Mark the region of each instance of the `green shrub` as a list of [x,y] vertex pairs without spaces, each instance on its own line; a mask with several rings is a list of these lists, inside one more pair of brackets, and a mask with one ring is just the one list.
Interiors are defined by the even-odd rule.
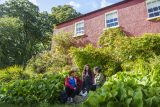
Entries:
[[151,87],[149,84],[149,80],[147,77],[137,73],[136,74],[128,73],[122,72],[124,73],[118,73],[110,78],[109,79],[102,88],[99,89],[95,92],[91,92],[89,93],[89,97],[87,101],[84,104],[88,106],[97,107],[103,106],[110,107],[156,107],[160,106],[160,99],[159,90],[160,92],[159,86],[155,87]]
[[122,45],[123,41],[122,40],[126,38],[126,36],[122,29],[120,28],[111,28],[113,29],[108,29],[104,31],[102,35],[100,37],[98,43],[99,46],[104,47],[110,47],[115,48],[114,44],[115,46],[117,43],[117,47],[119,45]]
[[8,67],[5,69],[1,69],[0,72],[1,73],[0,78],[0,82],[8,82],[18,80],[22,80],[30,78],[29,77],[29,75],[25,73],[24,74],[23,67],[19,66],[10,66],[12,67]]
[[49,51],[48,51],[41,53],[37,55],[31,59],[29,61],[26,67],[25,72],[32,74],[36,73],[35,74],[51,73],[51,74],[55,72],[59,72],[63,70],[63,69],[67,64],[67,57],[65,55],[56,53],[53,53]]
[[13,104],[24,105],[32,105],[40,103],[51,103],[49,104],[59,103],[60,93],[64,88],[64,79],[66,75],[64,74],[55,74],[53,75],[44,75],[42,76],[40,75],[36,77],[32,78],[28,80],[18,80],[14,82],[4,85],[1,88],[1,92],[3,96],[0,97],[1,101]]
[[[147,60],[155,55],[159,55],[160,53],[160,41],[159,43],[160,38],[160,34],[144,34],[142,37],[138,38],[132,38],[130,42],[130,43],[131,44],[126,44],[125,48],[126,46],[126,49],[122,48],[122,51],[124,51],[123,54],[129,57],[131,57],[131,59],[133,59],[142,58]],[[127,45],[130,47],[131,48],[127,48]]]
[[127,37],[127,35],[125,35],[121,29],[122,28],[113,28],[115,29],[111,29],[104,31],[104,32],[101,36],[98,42],[101,47],[103,48],[107,48],[110,52],[113,57],[117,57],[122,61],[127,60],[137,60],[135,59],[140,58],[148,60],[148,58],[153,57],[154,54],[159,55],[160,53],[160,34],[145,34],[140,37],[134,38],[136,37]]
[[92,68],[96,66],[102,67],[103,71],[107,70],[108,71],[104,73],[109,76],[110,75],[114,74],[119,71],[121,70],[121,65],[120,67],[121,62],[117,59],[113,58],[110,54],[107,49],[103,48],[98,48],[92,46],[92,45],[88,45],[84,48],[73,48],[69,51],[71,51],[71,56],[72,54],[73,61],[75,64],[76,65],[82,70],[84,66],[84,65],[89,64],[91,67]]
[[53,35],[52,42],[52,47],[53,51],[57,51],[62,53],[60,54],[64,53],[62,54],[66,54],[70,48],[71,47],[75,46],[73,47],[77,46],[77,41],[73,38],[71,33],[67,33],[61,32],[55,35]]
[[160,74],[159,70],[160,64],[160,57],[155,56],[155,58],[151,59],[147,62],[144,62],[146,61],[140,59],[135,62],[132,63],[134,63],[134,67],[131,66],[129,70],[128,68],[128,72],[120,72],[116,74],[111,77],[109,77],[108,81],[106,81],[104,85],[95,92],[90,92],[87,101],[83,104],[87,106],[98,107],[102,106],[111,107],[158,107],[160,106],[160,83],[159,85],[160,78]]
[[72,64],[71,59],[69,55],[69,51],[67,51],[71,48],[69,47],[73,47],[77,46],[77,41],[73,38],[72,37],[70,33],[60,33],[56,35],[53,35],[52,51],[46,51],[42,53],[40,53],[29,60],[25,71],[29,73],[50,73],[63,71],[63,67],[64,68],[67,66],[71,66]]

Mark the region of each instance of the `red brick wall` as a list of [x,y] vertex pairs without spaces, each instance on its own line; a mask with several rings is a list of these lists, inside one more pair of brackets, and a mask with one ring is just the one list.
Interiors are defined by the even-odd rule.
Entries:
[[56,33],[60,31],[71,32],[74,34],[74,24],[79,21],[84,20],[85,26],[85,36],[80,37],[82,38],[77,38],[79,39],[85,43],[88,42],[92,42],[90,43],[96,44],[99,37],[102,33],[104,28],[105,28],[105,13],[115,10],[118,10],[119,24],[121,28],[122,26],[123,31],[127,33],[129,35],[135,36],[139,36],[145,33],[160,33],[160,22],[150,21],[152,20],[147,20],[147,9],[145,0],[128,0],[128,2],[117,5],[112,6],[111,8],[107,8],[100,11],[95,12],[95,13],[84,16],[76,19],[69,22],[64,23],[59,25],[55,32]]

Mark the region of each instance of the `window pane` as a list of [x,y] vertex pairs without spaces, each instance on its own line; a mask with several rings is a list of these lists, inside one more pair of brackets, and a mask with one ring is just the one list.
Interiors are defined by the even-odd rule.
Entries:
[[80,24],[77,24],[76,27],[79,28],[80,26]]
[[110,27],[110,24],[107,24],[107,27]]
[[118,24],[118,22],[116,22],[115,25],[116,27]]
[[114,21],[118,21],[118,18],[114,18]]
[[113,22],[115,20],[111,19],[110,22]]
[[114,23],[111,23],[112,28],[114,25]]
[[157,5],[160,6],[160,0],[157,0]]
[[153,10],[151,7],[149,10],[148,8],[148,11],[149,13],[154,11]]
[[154,7],[153,9],[154,11],[158,11],[158,7]]
[[153,14],[156,16],[159,16],[159,12],[157,12]]
[[152,12],[150,15],[149,13],[149,16],[150,18],[155,16],[154,15]]
[[111,22],[109,21],[111,20],[107,20],[107,23]]
[[157,1],[155,0],[147,3],[148,8],[149,8],[157,7]]

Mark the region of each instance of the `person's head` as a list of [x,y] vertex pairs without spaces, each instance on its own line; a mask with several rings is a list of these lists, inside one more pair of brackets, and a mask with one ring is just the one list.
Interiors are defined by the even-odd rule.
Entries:
[[90,71],[90,68],[88,64],[87,63],[84,67],[84,71]]
[[73,76],[75,76],[75,72],[76,71],[72,70],[69,72],[69,76],[75,77]]
[[94,73],[97,74],[101,72],[101,69],[98,67],[94,67]]

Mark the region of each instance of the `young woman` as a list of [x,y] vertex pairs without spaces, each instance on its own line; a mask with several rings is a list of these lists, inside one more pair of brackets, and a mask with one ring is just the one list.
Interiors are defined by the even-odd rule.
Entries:
[[82,91],[86,90],[88,92],[92,86],[94,82],[94,74],[91,70],[89,66],[90,65],[85,65],[82,75],[82,83],[83,81]]
[[65,89],[68,96],[70,102],[73,102],[73,99],[78,93],[77,78],[75,76],[75,71],[71,71],[70,70],[69,75],[65,80]]
[[93,91],[97,89],[96,88],[100,87],[101,86],[102,86],[105,81],[105,76],[101,73],[101,69],[98,67],[94,67],[94,71],[95,75],[94,82],[92,89]]

